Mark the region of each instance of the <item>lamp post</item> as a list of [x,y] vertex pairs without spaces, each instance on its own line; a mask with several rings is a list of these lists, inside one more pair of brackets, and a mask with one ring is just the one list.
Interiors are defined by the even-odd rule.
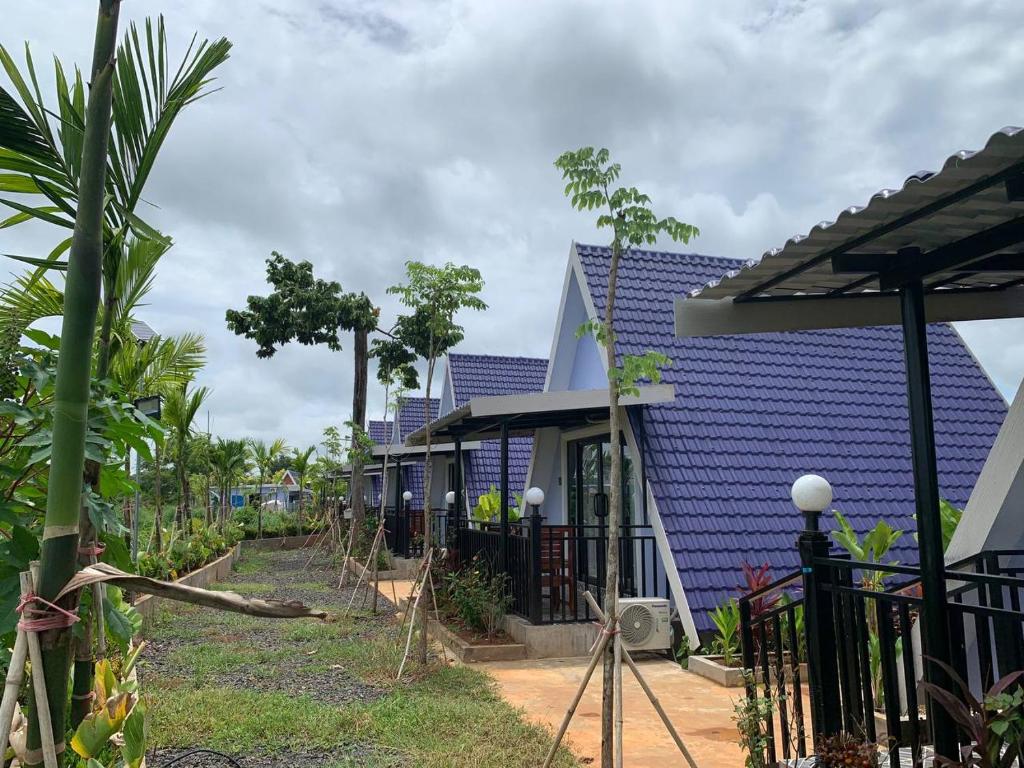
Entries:
[[457,533],[459,522],[455,516],[455,492],[450,490],[445,494],[446,511],[447,513],[444,539],[448,548],[454,549],[456,541]]
[[[135,477],[136,487],[135,491],[134,510],[131,521],[130,540],[130,550],[132,563],[138,563],[139,520],[141,505],[141,457],[136,450]],[[135,409],[148,418],[155,420],[159,420],[161,416],[161,395],[142,397],[134,400],[133,405]],[[129,449],[129,465],[131,458]],[[160,521],[154,523],[159,525]]]
[[532,509],[529,516],[530,578],[528,591],[529,599],[529,610],[530,622],[536,625],[542,621],[542,552],[543,518],[540,513],[540,508],[544,501],[545,496],[543,490],[538,487],[534,486],[528,489],[524,497],[525,503]]
[[403,556],[407,558],[410,557],[412,550],[412,525],[410,517],[410,503],[413,495],[410,490],[405,490],[402,494],[403,501],[401,519],[404,521],[402,525],[403,531]]
[[798,538],[804,596],[805,631],[808,660],[808,683],[812,714],[813,737],[817,748],[820,737],[834,735],[842,730],[842,716],[840,705],[839,677],[832,596],[823,586],[833,580],[833,568],[814,565],[816,559],[830,556],[830,540],[819,524],[821,515],[831,505],[833,498],[832,487],[824,477],[807,473],[796,480],[791,488],[791,499],[804,518],[804,529]]

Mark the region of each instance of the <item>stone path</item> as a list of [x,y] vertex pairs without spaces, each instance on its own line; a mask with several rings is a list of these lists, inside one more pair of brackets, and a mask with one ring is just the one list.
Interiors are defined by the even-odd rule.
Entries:
[[[738,768],[743,765],[743,755],[737,744],[737,735],[732,721],[733,701],[742,695],[742,689],[725,689],[703,678],[680,669],[678,665],[665,659],[637,657],[638,665],[701,768]],[[588,660],[584,658],[483,663],[479,665],[495,678],[503,695],[510,703],[525,710],[529,719],[554,729],[558,727],[585,671]],[[685,765],[683,759],[642,690],[630,673],[624,670],[624,764],[630,768],[640,768]],[[582,760],[600,764],[600,673],[599,669],[579,706],[568,733],[571,748]]]

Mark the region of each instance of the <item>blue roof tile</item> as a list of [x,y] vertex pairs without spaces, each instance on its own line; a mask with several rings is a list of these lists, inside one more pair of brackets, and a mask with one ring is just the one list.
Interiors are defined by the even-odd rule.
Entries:
[[[447,359],[453,387],[453,401],[457,409],[477,397],[532,393],[544,391],[548,360],[540,358],[464,354],[452,353]],[[466,453],[465,484],[470,504],[475,506],[480,495],[487,493],[491,485],[500,488],[500,442],[496,440],[483,441],[479,450]],[[532,448],[532,438],[520,437],[509,440],[509,494],[520,493],[524,487]],[[514,503],[514,496],[510,496],[510,502]]]
[[[739,266],[737,261],[694,254],[632,251],[620,265],[616,328],[620,354],[638,354],[653,348],[673,359],[663,378],[676,387],[676,402],[648,407],[645,418],[648,447],[647,472],[672,551],[699,630],[711,627],[706,612],[735,592],[741,562],[771,563],[777,576],[798,567],[794,542],[802,524],[788,497],[791,483],[802,473],[816,472],[831,480],[835,494],[834,505],[862,532],[882,518],[905,531],[892,556],[904,564],[916,562],[913,486],[901,331],[896,327],[826,330],[724,337],[680,339],[674,335],[673,300]],[[1008,407],[951,326],[929,325],[928,334],[941,494],[953,503],[965,505]],[[576,245],[598,316],[603,315],[610,252],[607,248]]]
[[[409,435],[425,425],[425,397],[404,397],[400,403],[397,417],[400,431],[400,440],[403,444]],[[431,398],[429,408],[430,416],[429,421],[435,420],[438,416],[440,402],[438,398]]]
[[393,423],[391,421],[375,420],[368,421],[368,434],[373,443],[379,445],[383,445],[389,443],[391,439]]

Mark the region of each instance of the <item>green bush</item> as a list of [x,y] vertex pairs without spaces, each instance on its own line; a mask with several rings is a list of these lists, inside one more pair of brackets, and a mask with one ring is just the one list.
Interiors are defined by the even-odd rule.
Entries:
[[491,575],[485,563],[476,558],[469,566],[442,576],[442,604],[450,615],[458,619],[469,629],[492,638],[500,628],[511,601],[506,586],[506,578],[500,574]]

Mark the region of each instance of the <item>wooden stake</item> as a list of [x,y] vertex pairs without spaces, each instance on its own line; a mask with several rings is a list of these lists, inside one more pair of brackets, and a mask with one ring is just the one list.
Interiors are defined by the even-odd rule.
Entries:
[[[422,592],[422,581],[425,575],[426,563],[426,557],[421,562],[421,563],[414,580],[408,599],[406,609],[403,614],[399,635],[404,631],[405,624],[410,615],[413,598],[417,593],[417,587],[420,586]],[[398,604],[396,599],[396,608]]]
[[[370,562],[376,557],[382,535],[382,528],[374,538],[368,555],[367,564],[360,575],[345,612],[346,614],[350,612],[356,596],[363,581],[364,577],[366,577],[370,567]],[[364,592],[362,605],[365,605],[367,592]]]
[[352,524],[349,529],[348,540],[339,581],[338,588],[341,589],[345,584],[347,569],[353,546],[354,532],[354,524]]
[[[440,620],[440,616],[437,605],[436,596],[436,592],[431,573],[428,573],[430,587],[430,591],[432,599],[435,616],[439,622]],[[441,643],[443,658],[446,665],[448,661],[446,648],[443,643]]]
[[622,661],[623,648],[620,633],[617,626],[613,642],[613,689],[614,719],[614,759],[616,768],[623,768],[623,706]]
[[15,643],[6,677],[5,686],[2,701],[0,705],[0,750],[6,751],[12,726],[15,707],[25,673],[25,662],[28,650],[26,632],[18,630]]
[[[647,696],[690,768],[698,768],[697,764],[685,745],[653,690],[649,686],[632,657],[624,647],[621,656],[636,678],[642,689]],[[599,620],[604,620],[605,615],[589,591],[584,592],[584,596]]]
[[[28,652],[32,667],[31,681],[34,689],[41,745],[45,768],[58,768],[57,758],[53,734],[51,717],[43,672],[42,656],[38,633],[25,631],[25,635],[27,640]],[[21,575],[21,587],[23,597],[33,592],[33,585],[32,576],[24,571]]]
[[598,664],[602,659],[609,641],[612,636],[610,626],[605,626],[599,639],[586,672],[565,715],[551,747],[543,764],[543,768],[549,768],[586,689]]
[[[402,660],[396,677],[396,681],[400,680],[406,662],[410,651],[412,637],[415,627],[415,614],[419,607],[420,598],[422,597],[423,590],[422,587],[416,598],[415,603],[413,603],[409,612],[412,617],[409,623],[409,630]],[[429,573],[431,560],[432,560],[433,549],[431,548],[424,559],[424,574],[423,582],[426,583],[426,577]]]

